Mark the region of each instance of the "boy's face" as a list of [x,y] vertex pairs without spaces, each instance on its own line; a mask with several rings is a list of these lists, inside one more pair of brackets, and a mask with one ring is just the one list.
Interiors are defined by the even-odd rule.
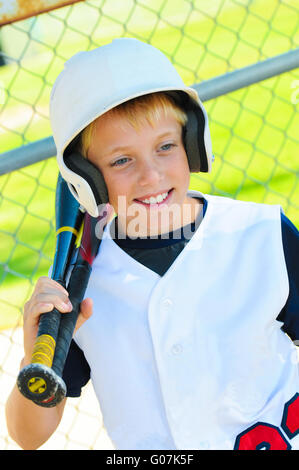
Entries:
[[173,230],[189,223],[194,220],[199,209],[199,204],[195,199],[187,197],[190,175],[188,163],[182,139],[182,127],[173,116],[162,117],[152,126],[148,123],[140,125],[140,129],[136,130],[123,116],[107,114],[97,119],[95,130],[88,153],[88,159],[100,169],[108,189],[109,201],[118,215],[119,228],[129,236],[152,236]]

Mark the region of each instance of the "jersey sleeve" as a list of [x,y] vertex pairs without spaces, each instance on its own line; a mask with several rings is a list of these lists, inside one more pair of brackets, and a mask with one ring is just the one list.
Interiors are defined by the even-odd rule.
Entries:
[[62,376],[67,388],[66,397],[79,397],[81,394],[81,389],[86,385],[90,378],[90,369],[89,365],[86,360],[83,352],[77,345],[74,340],[72,340],[65,364],[64,369]]
[[276,319],[283,322],[282,330],[294,341],[299,340],[299,272],[298,268],[299,238],[299,232],[289,219],[282,213],[281,216],[282,240],[289,282],[289,295],[286,304]]

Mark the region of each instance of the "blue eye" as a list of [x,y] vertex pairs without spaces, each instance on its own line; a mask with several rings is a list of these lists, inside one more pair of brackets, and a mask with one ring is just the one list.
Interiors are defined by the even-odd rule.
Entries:
[[160,150],[165,151],[167,151],[172,150],[170,149],[176,145],[172,143],[168,143],[163,145],[160,147]]
[[112,162],[111,166],[120,166],[127,162],[128,160],[128,158],[127,157],[123,157],[119,159],[114,162]]

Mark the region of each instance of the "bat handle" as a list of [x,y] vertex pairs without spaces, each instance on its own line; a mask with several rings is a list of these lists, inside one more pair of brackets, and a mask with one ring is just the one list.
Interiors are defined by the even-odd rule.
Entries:
[[51,312],[45,313],[40,316],[38,332],[33,351],[31,363],[23,368],[19,373],[17,380],[17,385],[20,391],[25,397],[34,401],[36,400],[40,401],[49,399],[57,391],[58,383],[52,369],[52,364],[56,346],[56,342],[60,324],[61,314],[55,307]]
[[41,380],[47,384],[47,389],[48,393],[44,394],[42,390],[38,394],[27,396],[36,404],[42,407],[54,407],[62,401],[66,394],[66,386],[62,378],[63,370],[72,337],[80,308],[80,303],[74,299],[70,297],[73,307],[72,312],[66,314],[61,317],[60,327],[56,345],[54,358],[51,368],[38,364],[27,366],[26,374],[35,380]]
[[73,307],[72,311],[61,316],[59,329],[54,357],[51,371],[51,375],[58,388],[53,387],[54,393],[46,399],[40,399],[40,398],[33,400],[35,404],[44,407],[53,407],[62,401],[66,394],[66,387],[62,377],[64,367],[66,359],[75,328],[80,309],[80,305],[84,297],[91,271],[91,267],[85,262],[83,262],[74,266],[68,286],[69,298]]
[[[62,377],[63,369],[73,334],[80,309],[80,305],[84,297],[92,267],[85,263],[74,266],[68,287],[69,295],[70,300],[73,306],[72,312],[62,315],[58,311],[59,315],[58,331],[55,331],[55,337],[58,340],[54,342],[52,336],[45,334],[42,325],[39,329],[40,334],[37,338],[32,358],[32,363],[22,369],[19,374],[17,381],[18,388],[25,397],[30,399],[36,404],[43,407],[51,407],[55,406],[62,401],[66,394],[66,387]],[[52,351],[46,351],[47,348]],[[53,334],[53,327],[51,331]]]
[[91,271],[91,267],[84,261],[75,265],[72,272],[69,283],[67,287],[69,294],[69,298],[73,308],[71,312],[63,315],[61,317],[56,347],[52,368],[56,373],[57,375],[62,376],[65,363],[73,335],[80,310],[80,305],[84,298],[88,283]]

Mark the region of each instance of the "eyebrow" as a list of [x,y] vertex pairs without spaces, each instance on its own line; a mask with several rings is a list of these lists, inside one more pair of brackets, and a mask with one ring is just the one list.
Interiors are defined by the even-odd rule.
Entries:
[[111,147],[111,149],[106,153],[101,157],[105,159],[112,157],[111,156],[115,153],[122,153],[130,149],[130,146],[119,146],[115,147]]
[[[129,145],[122,145],[114,147],[112,146],[110,150],[102,157],[106,158],[110,157],[113,153],[121,153],[131,149],[131,146]],[[171,135],[175,133],[175,130],[168,130],[170,131],[163,132],[157,135],[156,138],[157,140]]]

